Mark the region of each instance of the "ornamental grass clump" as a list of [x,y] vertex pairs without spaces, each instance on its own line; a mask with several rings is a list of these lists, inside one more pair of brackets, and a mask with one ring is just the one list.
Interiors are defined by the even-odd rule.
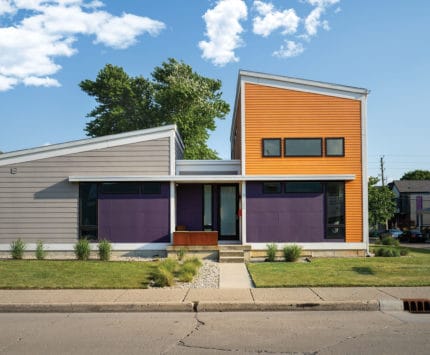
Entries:
[[380,257],[399,257],[400,255],[400,250],[396,248],[385,247],[381,247],[376,249],[375,250],[375,256]]
[[111,243],[107,240],[103,239],[98,243],[98,247],[99,259],[102,261],[109,261],[111,257],[111,252],[112,248]]
[[84,238],[82,239],[81,239],[75,244],[74,248],[74,252],[76,256],[77,259],[80,260],[84,261],[89,259],[90,253],[90,244],[88,240],[89,239]]
[[300,246],[293,244],[295,245],[287,246],[283,249],[285,261],[288,262],[294,262],[298,260],[301,255],[302,249]]
[[271,243],[266,245],[267,247],[266,253],[267,257],[267,261],[271,262],[275,261],[276,254],[277,250],[277,246],[275,243]]
[[391,236],[384,236],[381,240],[382,245],[396,246],[397,248],[399,245],[399,241]]
[[46,256],[46,249],[45,251],[43,242],[39,240],[38,242],[37,240],[35,255],[37,260],[44,260]]
[[19,238],[17,240],[10,243],[11,255],[13,259],[15,259],[19,260],[23,258],[23,256],[26,246],[24,242]]
[[172,286],[175,281],[174,275],[178,268],[178,262],[173,259],[167,258],[159,263],[158,267],[154,271],[152,276],[153,282],[153,287],[161,287]]

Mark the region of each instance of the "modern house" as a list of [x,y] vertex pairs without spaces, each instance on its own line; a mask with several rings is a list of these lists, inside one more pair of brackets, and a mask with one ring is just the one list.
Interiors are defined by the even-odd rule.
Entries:
[[277,243],[279,247],[292,243],[300,244],[311,255],[363,255],[368,248],[366,146],[366,100],[369,92],[365,89],[240,70],[231,130],[231,160],[205,161],[182,160],[184,147],[177,129],[174,125],[64,143],[0,155],[0,252],[8,251],[10,242],[19,238],[28,243],[28,249],[35,248],[36,240],[43,240],[49,251],[70,252],[79,237],[104,238],[112,241],[114,250],[129,253],[163,254],[181,239],[195,245],[233,244],[247,246],[252,257],[260,255],[268,243]]
[[409,228],[414,227],[430,227],[430,181],[426,180],[396,180],[389,185],[396,197],[397,203],[397,211],[394,218],[396,226],[405,227]]

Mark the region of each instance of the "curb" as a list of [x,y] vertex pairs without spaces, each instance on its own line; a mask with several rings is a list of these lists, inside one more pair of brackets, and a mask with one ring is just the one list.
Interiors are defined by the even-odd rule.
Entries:
[[368,301],[338,302],[302,303],[284,303],[262,302],[202,302],[180,303],[80,303],[26,304],[0,304],[0,313],[86,313],[109,312],[253,312],[276,311],[368,311],[391,310],[400,310],[401,301],[390,301],[389,303],[375,300]]

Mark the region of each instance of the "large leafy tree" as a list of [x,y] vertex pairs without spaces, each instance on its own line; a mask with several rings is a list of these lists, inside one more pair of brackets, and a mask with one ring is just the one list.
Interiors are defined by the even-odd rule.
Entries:
[[379,180],[378,178],[374,177],[369,177],[368,186],[368,203],[369,219],[369,223],[371,227],[377,227],[378,224],[383,224],[387,225],[387,221],[394,216],[396,209],[395,194],[386,186],[376,186]]
[[99,72],[95,81],[85,80],[80,83],[81,90],[94,97],[98,104],[87,116],[94,119],[87,124],[85,129],[88,135],[94,137],[175,123],[178,127],[185,145],[184,159],[214,159],[218,158],[215,151],[207,147],[208,131],[213,131],[216,127],[215,118],[223,119],[229,111],[229,106],[221,97],[221,81],[204,77],[193,71],[191,67],[183,62],[179,62],[174,59],[169,59],[160,66],[155,68],[152,74],[152,81],[139,76],[131,77],[120,67],[108,64]]
[[401,178],[401,180],[430,180],[430,171],[426,170],[413,170],[415,171],[410,171],[405,173]]

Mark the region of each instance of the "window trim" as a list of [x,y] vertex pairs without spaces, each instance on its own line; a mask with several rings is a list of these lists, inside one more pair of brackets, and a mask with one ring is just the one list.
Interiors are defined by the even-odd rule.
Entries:
[[[282,157],[282,138],[262,138],[262,157],[267,158],[273,158]],[[266,155],[265,152],[264,145],[265,141],[269,141],[270,140],[275,141],[275,140],[279,142],[279,155]]]
[[[296,137],[294,138],[284,138],[284,157],[290,158],[303,157],[307,158],[308,157],[312,158],[313,157],[322,157],[323,155],[323,138],[316,137],[312,138],[306,137],[307,138],[302,138]],[[287,148],[287,140],[319,140],[320,144],[320,154],[312,155],[288,155]]]
[[[327,137],[324,139],[325,143],[325,156],[328,157],[345,157],[345,138],[343,137]],[[342,140],[342,154],[328,154],[327,145],[328,140],[336,140]]]

